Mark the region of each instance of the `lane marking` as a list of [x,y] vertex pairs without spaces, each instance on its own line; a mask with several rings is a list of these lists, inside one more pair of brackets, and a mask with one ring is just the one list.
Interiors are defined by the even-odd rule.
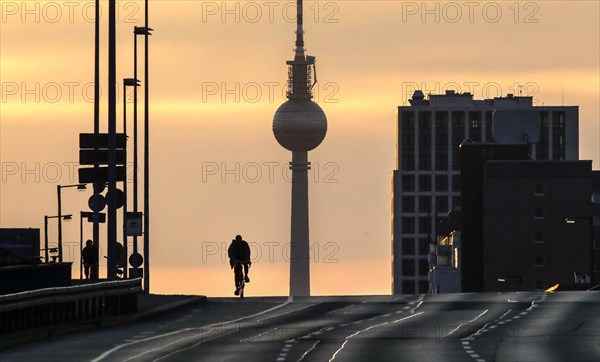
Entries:
[[487,308],[486,310],[473,319],[469,321],[465,322],[461,324],[451,331],[444,336],[447,337],[453,333],[457,331],[463,326],[466,324],[472,323],[482,316],[486,314],[489,310]]
[[305,352],[304,353],[297,362],[301,362],[309,353],[313,351],[320,342],[320,340],[317,340],[312,346],[311,348],[310,348]]
[[244,339],[241,339],[240,342],[244,342],[252,340],[256,338],[258,338],[265,334],[269,333],[278,329],[278,327],[274,327],[276,328],[273,328],[257,335],[255,336]]
[[360,330],[346,337],[345,341],[339,349],[335,351],[329,362],[332,362],[336,357],[343,349],[350,339],[358,335],[371,329],[383,326],[394,323],[402,322],[403,321],[417,316],[424,313],[425,312],[418,312],[420,313],[413,314],[409,316],[396,320],[390,322],[386,322],[374,325],[371,326],[362,330]]
[[412,311],[409,312],[414,313],[415,310],[420,307],[423,302],[422,299],[417,305],[417,306],[410,310]]
[[[220,323],[215,323],[205,327],[185,328],[162,334],[118,345],[104,352],[99,356],[92,360],[91,362],[98,362],[103,360],[111,354],[125,347],[138,343],[145,342],[178,334],[195,330],[202,330],[201,334],[206,333],[205,329],[213,328],[216,326],[222,326],[238,322],[247,319],[253,318],[257,316],[262,315],[281,308],[291,303],[288,301],[268,309],[251,315]],[[151,351],[159,350],[179,341],[183,339],[181,339],[164,346]],[[198,336],[196,335],[184,339],[196,337]]]

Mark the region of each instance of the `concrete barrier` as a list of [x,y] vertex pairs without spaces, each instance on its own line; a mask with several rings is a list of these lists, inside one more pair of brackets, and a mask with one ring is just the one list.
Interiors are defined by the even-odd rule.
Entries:
[[121,314],[137,310],[137,295],[141,290],[141,278],[127,280],[111,281],[66,287],[49,288],[4,295],[0,295],[0,335],[5,335],[28,329],[43,327],[59,324],[97,320],[105,316]]

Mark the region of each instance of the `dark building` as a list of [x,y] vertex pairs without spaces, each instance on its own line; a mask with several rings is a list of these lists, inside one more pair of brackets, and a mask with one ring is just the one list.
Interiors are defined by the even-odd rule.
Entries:
[[578,106],[533,106],[532,97],[509,96],[475,101],[472,94],[449,91],[440,95],[430,94],[427,100],[422,91],[416,91],[410,100],[410,106],[400,106],[397,110],[397,151],[396,169],[393,173],[392,218],[392,294],[413,293],[426,293],[428,289],[428,262],[429,244],[436,239],[438,221],[443,221],[449,212],[459,207],[461,196],[461,179],[458,147],[465,139],[477,143],[493,143],[493,112],[497,110],[528,110],[538,114],[539,126],[537,143],[530,140],[526,153],[537,160],[578,160]]
[[600,171],[592,171],[592,207],[593,239],[593,271],[592,282],[594,286],[600,284]]
[[516,145],[496,144],[464,143],[460,146],[461,174],[461,204],[462,224],[461,228],[462,240],[462,292],[475,292],[483,290],[483,279],[484,261],[483,257],[484,225],[484,170],[487,160],[530,160],[528,152],[529,146],[526,144]]
[[[562,289],[588,289],[591,282],[591,202],[591,161],[545,161],[525,160],[509,161],[487,160],[483,172],[483,209],[478,210],[483,217],[483,237],[467,234],[467,228],[473,224],[466,214],[463,232],[463,256],[473,249],[482,252],[481,265],[463,257],[463,291],[491,291],[542,290],[559,283]],[[482,250],[474,247],[483,240]],[[467,209],[467,198],[463,198]],[[463,180],[468,179],[465,172]],[[471,212],[476,209],[468,207]]]

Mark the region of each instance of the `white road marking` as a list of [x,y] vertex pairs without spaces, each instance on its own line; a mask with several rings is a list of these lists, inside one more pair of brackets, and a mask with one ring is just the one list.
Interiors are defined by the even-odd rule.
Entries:
[[417,306],[410,310],[412,311],[409,312],[414,313],[415,310],[420,307],[423,302],[424,301],[420,301],[417,305]]
[[393,323],[397,323],[417,316],[424,313],[425,312],[418,312],[420,313],[413,314],[409,316],[390,322],[386,322],[374,325],[371,326],[362,330],[360,330],[346,337],[345,341],[339,349],[335,351],[329,362],[332,362],[336,357],[339,352],[342,351],[345,346],[350,339],[358,335],[371,329],[387,325]]
[[320,340],[317,340],[312,346],[312,347],[307,350],[300,358],[297,362],[301,362],[311,351],[313,351],[320,342]]
[[[206,329],[212,328],[216,326],[221,326],[234,323],[268,313],[281,308],[289,304],[289,301],[263,311],[251,315],[220,323],[215,323],[205,327],[195,328],[185,328],[162,334],[118,345],[104,352],[99,356],[92,360],[91,362],[100,362],[113,353],[125,347],[142,342],[145,342],[178,334],[195,330],[201,330],[200,334],[206,333]],[[193,338],[199,335],[193,335],[195,336],[183,338],[171,343],[153,350],[151,351],[155,351],[169,346],[182,340]]]
[[240,342],[246,342],[260,337],[265,334],[269,333],[278,329],[278,327],[274,327],[276,328],[273,328],[257,335],[255,336],[244,339],[241,339]]
[[485,314],[489,311],[487,308],[486,310],[478,315],[478,316],[471,320],[463,323],[458,326],[454,329],[445,335],[445,337],[447,337],[453,333],[457,331],[463,326],[466,324],[471,323],[475,321],[479,318]]

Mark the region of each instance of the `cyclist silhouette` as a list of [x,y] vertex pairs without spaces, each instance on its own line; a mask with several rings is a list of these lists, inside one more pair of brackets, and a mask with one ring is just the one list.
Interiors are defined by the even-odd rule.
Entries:
[[243,240],[241,236],[237,235],[228,248],[228,254],[230,261],[230,266],[234,269],[235,295],[239,295],[240,290],[239,285],[243,277],[246,283],[250,282],[248,275],[248,270],[251,263],[250,259],[251,255],[250,248],[247,242]]

